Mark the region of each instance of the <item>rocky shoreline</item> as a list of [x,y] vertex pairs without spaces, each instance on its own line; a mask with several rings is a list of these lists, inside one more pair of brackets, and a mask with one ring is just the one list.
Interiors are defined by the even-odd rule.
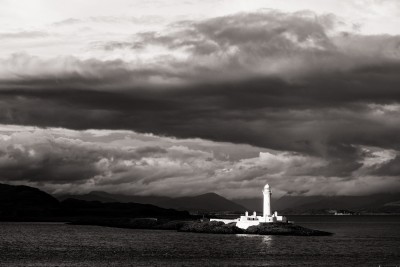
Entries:
[[187,232],[206,233],[225,234],[243,234],[266,235],[279,235],[302,236],[329,236],[333,233],[310,229],[297,225],[289,223],[263,223],[257,226],[252,226],[246,229],[243,229],[236,227],[235,223],[227,224],[222,223],[224,222],[193,222],[189,224],[185,224],[182,228],[178,229],[178,231]]
[[266,235],[306,236],[329,236],[334,234],[328,232],[306,228],[301,226],[290,223],[263,223],[257,226],[252,226],[247,229],[243,229],[236,227],[235,223],[225,224],[223,222],[207,221],[182,221],[178,220],[172,221],[158,221],[154,219],[141,219],[121,219],[120,220],[110,219],[106,220],[102,219],[80,220],[69,223],[75,225],[93,225],[111,227],[135,229],[173,230],[181,232],[206,233],[211,234],[243,234]]

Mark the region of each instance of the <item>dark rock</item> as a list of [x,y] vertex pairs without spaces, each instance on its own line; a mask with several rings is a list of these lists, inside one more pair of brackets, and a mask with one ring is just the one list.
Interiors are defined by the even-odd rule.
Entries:
[[177,230],[181,228],[186,224],[189,222],[185,221],[181,221],[173,220],[175,221],[170,221],[160,224],[155,227],[155,229],[166,230]]
[[332,235],[332,233],[316,230],[306,228],[301,226],[288,223],[262,223],[257,226],[252,226],[246,229],[245,232],[247,234],[270,235],[281,235],[302,236],[327,236]]
[[288,223],[264,223],[257,226],[252,226],[244,230],[240,228],[236,227],[236,223],[225,224],[222,222],[210,221],[212,222],[188,222],[183,225],[178,231],[185,232],[206,233],[221,234],[239,234],[243,233],[247,234],[266,235],[280,235],[303,236],[327,236],[332,235],[332,233],[316,230],[306,228],[296,225]]
[[236,227],[235,223],[228,224],[224,224],[223,222],[210,221],[212,222],[206,221],[208,222],[189,222],[184,224],[178,231],[185,232],[205,233],[222,234],[238,234],[243,233],[243,230],[237,227]]

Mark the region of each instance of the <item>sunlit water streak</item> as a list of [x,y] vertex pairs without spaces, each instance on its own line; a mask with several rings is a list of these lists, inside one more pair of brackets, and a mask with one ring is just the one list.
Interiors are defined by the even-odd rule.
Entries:
[[351,216],[346,218],[335,216],[329,217],[291,217],[301,225],[316,229],[334,232],[335,236],[321,237],[263,236],[251,235],[222,235],[183,233],[173,231],[120,229],[94,226],[77,226],[49,223],[0,223],[0,266],[192,266],[216,265],[229,266],[357,266],[400,265],[400,216]]

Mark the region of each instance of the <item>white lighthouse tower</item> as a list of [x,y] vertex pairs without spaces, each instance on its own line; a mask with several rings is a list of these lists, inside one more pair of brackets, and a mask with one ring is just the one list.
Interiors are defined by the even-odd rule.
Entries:
[[266,184],[262,192],[263,192],[263,216],[266,217],[271,216],[271,195],[272,193],[269,184]]
[[251,216],[246,210],[245,214],[236,219],[210,219],[210,221],[218,221],[226,223],[236,223],[236,226],[243,229],[246,229],[251,226],[255,226],[261,223],[268,223],[281,222],[286,223],[287,221],[286,217],[282,216],[279,216],[277,212],[271,213],[271,189],[269,185],[270,184],[266,184],[262,190],[263,194],[263,216],[257,216],[257,212],[256,214],[255,210]]

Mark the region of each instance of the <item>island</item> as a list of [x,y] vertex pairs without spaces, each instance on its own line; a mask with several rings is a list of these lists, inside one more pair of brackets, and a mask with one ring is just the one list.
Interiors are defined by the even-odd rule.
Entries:
[[140,229],[176,230],[182,232],[206,233],[211,234],[243,234],[266,235],[281,235],[304,236],[329,236],[333,233],[310,229],[295,224],[287,220],[286,216],[279,216],[277,212],[271,213],[271,200],[272,190],[267,183],[262,191],[263,195],[263,216],[257,216],[256,211],[250,216],[246,210],[245,214],[236,219],[222,219],[216,218],[196,220],[170,220],[154,218],[141,218],[120,220],[92,220],[79,220],[72,223],[75,224],[84,224],[105,226]]
[[[240,234],[273,235],[320,236],[332,234],[330,233],[308,229],[289,222],[282,216],[275,214],[269,214],[271,209],[267,207],[266,216],[247,215],[241,216],[241,223],[239,219],[233,220],[206,218],[189,214],[189,212],[162,208],[153,205],[134,203],[103,203],[99,201],[88,201],[73,199],[67,199],[60,202],[52,196],[36,188],[31,187],[0,184],[0,221],[41,222],[64,222],[71,225],[89,225],[135,229],[170,230],[185,232],[212,234]],[[270,193],[265,190],[267,197]],[[270,203],[268,198],[265,203]]]
[[175,230],[179,232],[186,232],[210,234],[240,234],[263,235],[274,235],[297,236],[328,236],[333,235],[333,233],[310,229],[291,223],[284,223],[280,222],[272,223],[262,223],[255,226],[251,226],[246,229],[239,228],[233,223],[226,224],[222,222],[212,221],[188,220],[184,221],[178,220],[157,220],[154,218],[138,218],[134,219],[82,219],[73,221],[68,223],[74,225],[95,225],[99,226],[123,228],[134,229],[171,230]]

